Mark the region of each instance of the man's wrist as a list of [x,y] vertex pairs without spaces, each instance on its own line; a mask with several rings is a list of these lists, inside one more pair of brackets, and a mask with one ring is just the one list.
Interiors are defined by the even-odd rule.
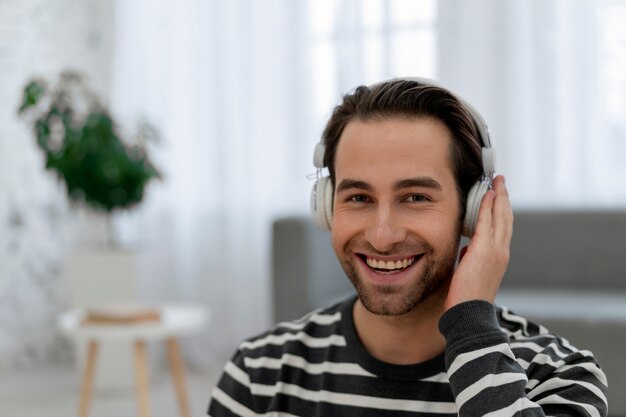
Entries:
[[440,319],[439,324],[439,329],[441,333],[445,338],[448,346],[458,341],[483,335],[493,334],[505,338],[507,337],[501,332],[496,313],[495,307],[492,303],[482,300],[471,300],[456,305],[447,310]]

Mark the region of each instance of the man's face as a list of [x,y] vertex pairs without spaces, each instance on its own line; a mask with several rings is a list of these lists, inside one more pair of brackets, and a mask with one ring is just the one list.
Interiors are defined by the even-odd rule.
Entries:
[[335,187],[332,232],[333,247],[343,268],[355,287],[362,303],[372,313],[384,315],[401,315],[410,311],[450,278],[454,270],[460,235],[460,206],[450,158],[451,134],[443,122],[426,118],[415,120],[394,118],[367,122],[352,120],[344,129],[337,148],[335,163]]

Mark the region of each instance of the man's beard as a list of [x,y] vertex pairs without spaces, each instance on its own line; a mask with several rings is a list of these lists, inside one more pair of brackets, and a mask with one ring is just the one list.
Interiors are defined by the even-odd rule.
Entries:
[[[420,260],[424,262],[421,273],[413,279],[408,285],[399,287],[394,285],[379,285],[367,284],[359,277],[354,260],[350,261],[342,260],[340,262],[346,274],[355,288],[359,298],[364,307],[373,314],[389,316],[398,316],[408,313],[425,300],[442,285],[450,279],[454,273],[459,244],[459,239],[452,241],[442,254],[436,258],[427,258]],[[433,253],[431,245],[426,244],[420,246],[425,250],[424,257]]]

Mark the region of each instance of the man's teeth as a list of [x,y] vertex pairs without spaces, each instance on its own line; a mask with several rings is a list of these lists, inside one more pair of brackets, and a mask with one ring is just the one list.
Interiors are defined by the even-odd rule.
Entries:
[[377,269],[392,270],[407,268],[409,266],[414,262],[415,258],[413,257],[402,260],[392,261],[388,261],[378,260],[371,258],[367,257],[366,262],[369,267]]

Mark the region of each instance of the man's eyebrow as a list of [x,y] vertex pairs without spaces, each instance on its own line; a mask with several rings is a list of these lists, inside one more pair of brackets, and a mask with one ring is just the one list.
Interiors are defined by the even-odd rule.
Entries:
[[344,191],[350,189],[358,189],[366,191],[373,191],[373,187],[369,184],[363,181],[357,180],[347,179],[343,179],[339,184],[336,191],[339,192]]
[[417,177],[415,178],[411,178],[399,181],[393,186],[396,191],[407,188],[412,188],[416,187],[423,188],[429,188],[441,191],[442,187],[440,183],[434,179],[430,177]]

